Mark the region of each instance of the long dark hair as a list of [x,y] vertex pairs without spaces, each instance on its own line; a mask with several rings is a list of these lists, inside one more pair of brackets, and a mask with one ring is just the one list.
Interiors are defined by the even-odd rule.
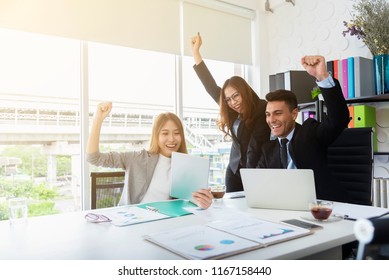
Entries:
[[217,124],[220,130],[225,133],[226,136],[231,135],[230,130],[234,121],[238,118],[238,113],[229,107],[225,99],[225,95],[224,94],[226,87],[233,87],[240,94],[241,100],[241,107],[240,117],[242,122],[243,120],[247,128],[253,127],[255,114],[259,98],[253,90],[246,81],[242,78],[238,76],[234,76],[226,80],[221,90],[220,98],[219,102],[220,108],[220,115]]

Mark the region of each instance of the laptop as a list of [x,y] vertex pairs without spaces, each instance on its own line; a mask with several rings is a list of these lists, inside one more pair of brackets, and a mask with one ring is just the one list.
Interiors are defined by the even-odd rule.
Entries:
[[244,190],[247,202],[249,207],[256,208],[282,209],[285,210],[300,210],[307,211],[308,209],[309,202],[316,199],[316,195],[313,170],[309,169],[256,169],[246,168],[240,170]]
[[192,193],[202,188],[208,188],[208,183],[210,163],[209,159],[207,158],[176,152],[173,152],[171,159],[171,168],[172,182],[170,192],[170,196],[176,198],[183,199],[192,200]]

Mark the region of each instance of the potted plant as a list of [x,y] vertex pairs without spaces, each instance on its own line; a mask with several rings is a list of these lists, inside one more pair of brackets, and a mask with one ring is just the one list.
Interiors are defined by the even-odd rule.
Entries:
[[350,35],[362,40],[368,48],[374,57],[374,70],[375,78],[376,94],[380,94],[389,93],[389,0],[356,0],[353,6],[355,12],[349,22],[343,21],[347,29],[343,32],[343,36]]

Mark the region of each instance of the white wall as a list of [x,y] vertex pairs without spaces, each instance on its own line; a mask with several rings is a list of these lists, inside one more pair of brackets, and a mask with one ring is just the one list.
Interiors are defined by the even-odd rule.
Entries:
[[266,43],[262,37],[261,43],[268,44],[268,51],[266,54],[269,58],[269,63],[267,66],[267,75],[290,70],[301,70],[300,58],[305,55],[314,55],[319,54],[324,56],[328,60],[340,59],[355,56],[372,57],[370,51],[364,46],[363,42],[354,37],[348,36],[344,37],[341,32],[346,29],[343,25],[344,20],[348,21],[351,17],[353,0],[295,0],[295,6],[282,0],[270,0],[271,7],[273,7],[273,13],[264,11],[265,0],[261,0],[262,4],[262,14],[266,19],[266,26],[261,26],[267,30]]

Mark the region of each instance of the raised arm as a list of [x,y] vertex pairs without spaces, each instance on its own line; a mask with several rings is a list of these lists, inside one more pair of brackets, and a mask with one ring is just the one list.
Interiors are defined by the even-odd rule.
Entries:
[[202,39],[199,33],[197,35],[191,38],[191,49],[195,64],[193,67],[198,77],[199,78],[208,94],[212,97],[217,104],[219,104],[219,100],[221,92],[221,88],[217,84],[209,70],[204,62],[200,53],[200,48],[202,44]]
[[316,130],[317,137],[322,145],[330,145],[347,126],[349,119],[349,112],[339,82],[331,77],[326,68],[326,63],[324,57],[320,56],[306,56],[302,58],[302,65],[311,76],[315,77],[320,88],[327,111],[327,116],[323,122],[321,122]]
[[317,81],[322,81],[327,78],[328,78],[329,74],[326,68],[326,64],[325,60],[323,56],[317,56],[304,56],[301,60],[301,64],[310,75],[316,78]]
[[102,124],[105,118],[110,114],[112,107],[112,102],[106,102],[98,104],[96,111],[94,115],[93,121],[89,137],[86,150],[88,154],[92,154],[98,152],[99,150],[100,135]]
[[196,36],[192,37],[191,42],[191,49],[194,60],[196,65],[198,65],[203,61],[202,57],[200,53],[200,48],[202,44],[202,39],[199,33]]

